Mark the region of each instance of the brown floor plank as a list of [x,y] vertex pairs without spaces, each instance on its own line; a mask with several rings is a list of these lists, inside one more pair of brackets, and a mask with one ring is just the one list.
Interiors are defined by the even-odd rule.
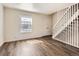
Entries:
[[8,42],[6,43],[1,47],[0,48],[0,55],[3,56],[79,56],[79,49],[69,45],[63,43],[55,40],[50,37],[52,36],[47,36],[43,37],[37,38],[32,39],[24,40],[12,42]]

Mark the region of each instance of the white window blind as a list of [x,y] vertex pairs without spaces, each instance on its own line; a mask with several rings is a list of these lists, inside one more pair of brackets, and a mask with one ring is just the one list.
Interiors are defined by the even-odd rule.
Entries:
[[21,32],[32,32],[32,17],[27,16],[25,17],[21,17]]

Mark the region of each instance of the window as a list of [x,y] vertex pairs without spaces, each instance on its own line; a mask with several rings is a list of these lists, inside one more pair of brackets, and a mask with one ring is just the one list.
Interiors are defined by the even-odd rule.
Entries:
[[29,16],[25,17],[21,17],[21,32],[32,32],[32,18]]

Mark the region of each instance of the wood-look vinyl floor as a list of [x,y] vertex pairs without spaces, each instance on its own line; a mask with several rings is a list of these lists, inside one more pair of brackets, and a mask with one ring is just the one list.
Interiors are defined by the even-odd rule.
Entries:
[[51,38],[51,36],[45,36],[47,37],[43,37],[31,39],[18,41],[13,42],[9,42],[5,43],[1,48],[0,46],[0,55],[3,56],[79,56],[79,49],[66,44],[62,43]]

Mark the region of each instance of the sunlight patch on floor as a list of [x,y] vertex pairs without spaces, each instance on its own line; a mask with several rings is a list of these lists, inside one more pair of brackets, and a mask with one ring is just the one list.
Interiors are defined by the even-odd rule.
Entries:
[[43,41],[39,40],[31,40],[26,42],[29,44],[34,44],[43,43]]

